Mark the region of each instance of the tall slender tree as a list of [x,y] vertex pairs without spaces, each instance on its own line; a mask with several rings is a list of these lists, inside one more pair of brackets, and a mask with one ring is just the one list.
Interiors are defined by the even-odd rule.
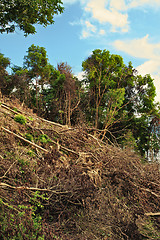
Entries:
[[46,85],[49,81],[52,69],[52,66],[49,64],[47,56],[47,53],[44,47],[35,46],[33,43],[30,48],[29,46],[27,53],[28,53],[24,58],[24,69],[27,69],[28,71],[28,75],[30,76],[30,80],[33,86],[34,89],[35,87],[36,97],[36,107],[38,110],[39,113],[41,110],[40,108],[42,107],[41,102],[41,96],[45,83]]

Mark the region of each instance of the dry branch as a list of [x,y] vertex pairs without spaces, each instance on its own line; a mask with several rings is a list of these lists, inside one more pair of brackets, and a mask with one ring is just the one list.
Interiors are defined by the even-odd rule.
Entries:
[[20,186],[18,187],[12,186],[8,184],[1,182],[0,185],[2,187],[6,187],[17,190],[23,190],[38,191],[51,192],[55,194],[67,194],[71,192],[68,191],[63,192],[57,191],[56,191],[49,189],[44,189],[32,187]]
[[6,106],[3,104],[1,104],[1,108],[2,107],[14,113],[15,114],[17,114],[17,112],[13,110],[7,106]]
[[68,126],[66,125],[62,125],[58,123],[57,123],[44,119],[40,117],[36,118],[42,121],[46,122],[59,127],[64,128],[64,127],[68,128]]
[[36,144],[22,137],[7,129],[3,127],[1,127],[2,129],[3,130],[7,132],[8,133],[12,134],[17,137],[24,141],[37,148],[47,153],[49,153],[49,151],[48,150],[43,148]]
[[155,213],[149,212],[151,213],[145,213],[146,216],[160,216],[160,212]]
[[[66,125],[62,125],[58,123],[53,122],[42,118],[40,117],[36,117],[34,116],[35,121],[37,119],[51,124],[62,128],[65,128],[63,127],[68,128],[68,126]],[[17,112],[18,111],[18,112],[23,114],[26,115],[26,113],[22,111],[21,111],[18,109],[17,108],[17,111],[11,110],[13,109],[9,108],[11,107],[7,105],[8,104],[3,103],[0,105],[4,108],[5,108],[10,111],[14,113],[15,114],[17,114]],[[26,118],[30,120],[28,117]]]

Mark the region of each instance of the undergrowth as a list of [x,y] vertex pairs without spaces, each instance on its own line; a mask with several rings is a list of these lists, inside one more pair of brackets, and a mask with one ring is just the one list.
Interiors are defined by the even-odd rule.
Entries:
[[[24,109],[17,103],[10,101],[8,107],[12,109],[16,108],[18,112],[22,111],[21,117],[25,113],[25,121],[20,121],[23,117],[16,121],[13,112],[0,107],[0,119],[2,128],[0,132],[0,239],[9,240],[29,239],[48,240],[52,239],[71,240],[91,240],[95,239],[112,240],[129,240],[160,239],[160,216],[149,215],[152,213],[158,213],[160,208],[160,188],[159,184],[160,180],[159,167],[159,163],[150,163],[142,164],[141,159],[134,152],[129,149],[121,150],[118,146],[110,145],[91,135],[87,127],[68,128],[65,126],[47,122],[39,118],[29,110]],[[24,142],[28,140],[31,142]]]

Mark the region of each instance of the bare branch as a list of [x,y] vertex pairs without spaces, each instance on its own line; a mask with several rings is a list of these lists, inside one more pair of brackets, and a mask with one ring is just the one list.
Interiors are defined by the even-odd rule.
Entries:
[[49,153],[49,151],[48,150],[43,148],[36,144],[22,137],[7,129],[3,127],[1,127],[2,129],[3,130],[7,132],[8,133],[12,134],[17,137],[24,141],[37,148],[47,153]]
[[146,216],[160,216],[160,212],[155,213],[149,212],[151,213],[145,213]]
[[49,189],[44,189],[32,187],[20,186],[18,187],[12,186],[8,184],[1,182],[0,185],[1,187],[5,187],[17,190],[23,190],[38,191],[51,192],[55,194],[67,194],[71,192],[68,191],[63,192],[57,191],[56,191]]

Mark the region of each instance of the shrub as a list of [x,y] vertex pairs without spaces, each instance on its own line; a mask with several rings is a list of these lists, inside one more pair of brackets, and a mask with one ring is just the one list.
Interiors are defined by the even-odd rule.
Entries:
[[20,123],[21,124],[25,124],[26,123],[26,119],[23,115],[19,114],[17,115],[16,115],[14,119],[15,121]]
[[28,134],[25,134],[26,139],[30,141],[31,141],[33,140],[33,136],[31,134],[27,133]]
[[50,141],[49,137],[45,134],[43,134],[39,136],[39,139],[41,143],[45,143],[50,142]]

